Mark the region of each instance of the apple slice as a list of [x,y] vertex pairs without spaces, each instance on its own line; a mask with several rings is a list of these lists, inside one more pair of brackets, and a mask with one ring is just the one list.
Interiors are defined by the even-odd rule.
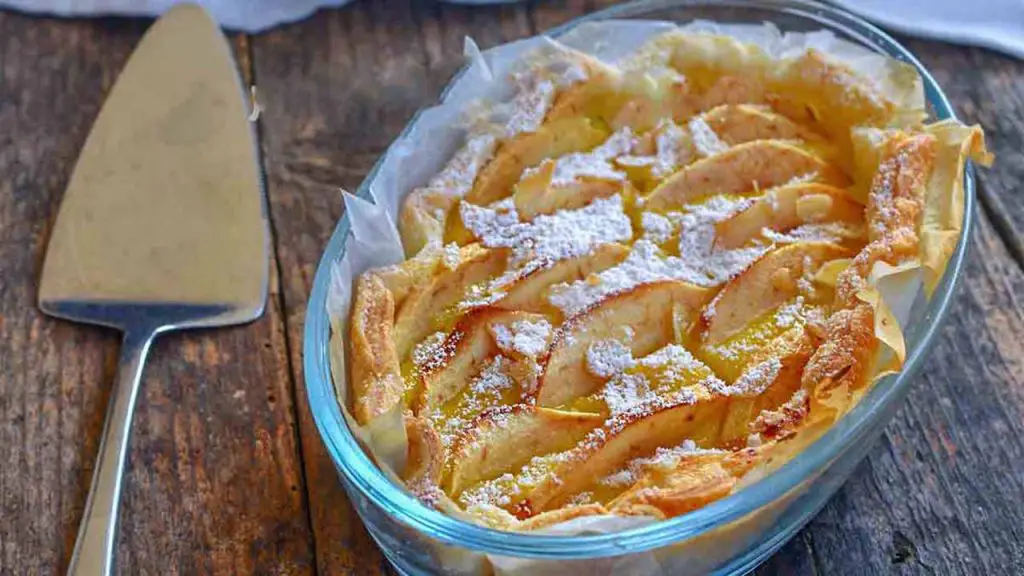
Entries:
[[479,205],[486,205],[508,196],[526,168],[540,164],[545,159],[559,157],[569,153],[587,150],[600,144],[608,138],[609,132],[590,119],[581,117],[570,117],[545,123],[535,132],[523,133],[500,145],[493,158],[480,173],[472,189],[464,199],[468,202]]
[[805,364],[813,351],[812,339],[803,324],[796,324],[768,342],[760,349],[740,360],[745,366],[739,377],[727,390],[730,396],[727,410],[720,433],[720,442],[726,445],[742,444],[752,432],[751,424],[763,410],[774,410],[788,401],[801,386],[801,375]]
[[391,293],[394,299],[396,309],[400,308],[410,293],[415,289],[425,285],[432,280],[445,253],[445,249],[438,243],[432,242],[419,251],[415,256],[400,263],[375,269],[375,274],[377,274]]
[[736,486],[739,478],[753,468],[759,459],[760,450],[751,448],[736,452],[726,451],[704,451],[682,456],[675,465],[656,465],[648,466],[638,481],[607,506],[612,513],[629,514],[652,506],[667,518],[681,515],[700,508],[731,493]]
[[668,280],[646,284],[606,298],[591,308],[566,321],[553,338],[549,357],[540,381],[537,399],[538,405],[552,407],[562,405],[576,398],[588,395],[602,383],[602,379],[591,374],[586,368],[586,354],[591,345],[597,341],[613,338],[617,332],[627,331],[632,334],[624,343],[635,356],[643,356],[673,340],[676,319],[672,318],[682,310],[693,316],[709,295],[709,290],[679,281]]
[[595,481],[623,468],[631,460],[651,454],[659,447],[679,445],[686,440],[709,434],[714,436],[720,425],[727,403],[727,398],[706,387],[698,385],[688,388],[692,395],[666,399],[614,416],[603,426],[593,431],[579,444],[561,457],[554,468],[527,496],[524,504],[533,514],[562,506],[569,496],[585,489]]
[[[439,358],[422,368],[421,376],[424,388],[417,405],[417,413],[429,414],[455,399],[471,384],[472,377],[479,374],[487,361],[502,351],[492,335],[493,325],[510,325],[515,321],[546,322],[544,316],[528,313],[487,307],[473,310],[461,318],[438,349]],[[462,404],[474,404],[470,399]],[[478,407],[478,412],[484,408]]]
[[586,76],[586,80],[577,82],[566,88],[560,90],[545,118],[545,122],[555,122],[571,118],[585,117],[600,118],[608,121],[625,100],[627,96],[621,92],[622,84],[622,73],[618,68],[610,66],[590,56],[577,52],[572,52],[575,64]]
[[851,251],[827,242],[804,242],[780,247],[766,253],[756,260],[746,269],[727,283],[705,308],[701,315],[702,342],[709,345],[720,343],[745,327],[753,320],[778,307],[796,295],[797,288],[791,281],[788,285],[778,282],[779,270],[786,269],[788,278],[801,278],[807,268],[811,274],[827,261],[851,257]]
[[394,325],[394,303],[392,295],[380,277],[369,271],[357,279],[350,331],[350,351],[352,358],[352,388],[354,417],[362,425],[389,411],[402,400],[405,386],[401,373],[399,359],[392,337]]
[[604,417],[598,414],[562,411],[526,405],[491,408],[481,415],[463,435],[459,436],[449,453],[450,469],[445,473],[443,486],[448,493],[456,496],[468,486],[520,468],[535,456],[564,451],[574,446],[588,433],[604,422]]
[[764,228],[782,232],[806,223],[837,222],[859,223],[863,221],[864,208],[850,198],[845,191],[825,184],[810,182],[803,182],[770,189],[747,208],[716,224],[716,247],[723,249],[732,249],[741,247],[760,235]]
[[843,173],[812,153],[789,142],[772,140],[757,140],[732,147],[725,151],[705,158],[686,167],[667,179],[646,197],[645,209],[663,212],[676,209],[713,194],[725,194],[744,195],[756,190],[778,186],[798,177],[814,173],[816,181],[841,186],[848,185],[848,179]]
[[585,206],[595,199],[608,197],[623,191],[623,182],[591,178],[583,178],[569,185],[552,185],[551,180],[555,167],[554,160],[545,160],[537,172],[524,177],[516,186],[513,195],[513,201],[521,220],[528,221],[541,214],[550,214],[560,210],[575,210]]
[[429,486],[440,487],[445,459],[445,450],[437,433],[425,418],[412,416],[406,413],[404,421],[408,443],[406,467],[402,474],[402,478],[408,485],[425,487]]
[[394,317],[394,337],[396,353],[400,359],[404,359],[416,344],[433,331],[444,327],[435,325],[439,315],[462,298],[469,287],[496,276],[505,270],[509,251],[503,248],[489,249],[476,243],[460,248],[458,262],[453,268],[439,267],[440,272],[431,281],[412,290]]
[[546,267],[540,267],[516,279],[506,290],[506,296],[495,302],[494,306],[505,309],[541,313],[546,313],[560,316],[560,312],[547,302],[547,289],[556,284],[573,282],[602,271],[623,261],[629,255],[629,248],[620,244],[612,243],[599,245],[590,254],[570,259],[560,260]]
[[734,145],[759,140],[800,140],[810,142],[820,142],[822,137],[786,117],[759,106],[740,104],[738,105],[722,105],[714,108],[702,115],[703,119],[722,141],[730,145]]

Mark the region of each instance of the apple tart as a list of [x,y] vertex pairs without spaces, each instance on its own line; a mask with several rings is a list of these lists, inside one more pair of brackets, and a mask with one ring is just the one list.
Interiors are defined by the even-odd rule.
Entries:
[[402,264],[368,270],[357,279],[349,331],[350,410],[358,425],[369,425],[386,414],[400,414],[408,442],[402,480],[425,504],[501,530],[529,530],[589,514],[677,516],[728,495],[791,457],[847,410],[867,387],[903,362],[907,295],[934,288],[959,237],[963,207],[963,166],[967,156],[988,163],[980,129],[949,121],[925,125],[924,100],[916,70],[890,60],[871,78],[831,55],[810,48],[780,56],[729,37],[676,31],[654,38],[631,56],[613,64],[567,49],[528,61],[511,80],[516,90],[511,101],[467,111],[466,139],[439,173],[406,197],[398,223],[407,258]]

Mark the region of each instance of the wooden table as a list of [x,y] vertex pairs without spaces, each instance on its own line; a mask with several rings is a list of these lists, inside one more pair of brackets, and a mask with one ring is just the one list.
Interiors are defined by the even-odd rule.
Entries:
[[[267,313],[252,326],[162,337],[150,357],[131,444],[117,560],[123,574],[364,574],[390,571],[348,503],[311,419],[301,370],[303,317],[315,265],[343,209],[338,187],[356,188],[379,155],[417,109],[432,102],[461,61],[462,38],[469,33],[484,47],[530,35],[597,7],[593,0],[484,8],[454,7],[413,0],[361,1],[264,34],[231,36],[243,73],[257,87],[264,110],[259,125],[273,232],[273,280]],[[998,159],[995,169],[980,173],[981,212],[965,280],[953,313],[909,399],[849,482],[811,523],[760,570],[766,574],[958,573],[997,574],[1024,570],[1024,192],[1024,63],[983,50],[913,40],[907,42],[947,90],[963,119],[984,125]],[[64,21],[0,12],[0,574],[52,574],[66,567],[84,502],[116,361],[117,334],[45,318],[35,308],[37,280],[48,234],[76,156],[109,88],[148,23],[140,20]]]

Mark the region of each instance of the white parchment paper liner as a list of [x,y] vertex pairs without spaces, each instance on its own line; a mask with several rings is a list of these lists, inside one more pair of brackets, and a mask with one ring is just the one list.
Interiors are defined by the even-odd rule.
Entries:
[[[404,261],[402,242],[395,225],[404,196],[439,172],[464,140],[463,120],[466,111],[482,102],[502,102],[514,95],[509,77],[526,55],[557,53],[562,45],[613,63],[632,53],[653,36],[675,30],[723,34],[756,44],[772,57],[792,56],[812,47],[846,63],[864,77],[874,79],[884,93],[889,60],[865,48],[836,37],[829,31],[782,34],[774,25],[719,24],[700,20],[683,26],[665,22],[633,20],[610,20],[584,23],[558,38],[557,42],[545,36],[532,37],[482,51],[467,37],[465,51],[469,67],[450,84],[439,105],[422,111],[412,121],[406,134],[391,144],[377,171],[368,183],[371,201],[343,193],[351,228],[343,258],[334,265],[327,306],[332,322],[332,371],[342,411],[352,431],[389,477],[398,478],[394,471],[404,469],[406,439],[400,412],[390,413],[365,427],[357,426],[347,408],[347,372],[344,365],[349,313],[354,279],[368,269]],[[711,550],[724,539],[697,538],[691,547],[687,541],[671,547],[671,553],[699,553],[708,562],[665,562],[664,550],[585,561],[589,573],[657,574],[706,569],[739,551],[730,549]],[[538,534],[571,535],[610,533],[656,521],[652,518],[609,516],[582,517],[533,532]],[[490,567],[498,574],[531,574],[564,573],[565,567],[541,560],[488,556]],[[888,303],[902,326],[906,326],[912,301],[919,296],[920,276],[901,278],[900,297]],[[466,557],[447,546],[436,555],[474,572],[482,568],[479,555],[465,550]],[[781,513],[781,506],[771,506],[762,519],[759,511],[735,523],[763,530],[767,521]],[[903,104],[924,107],[923,96],[908,95]],[[907,299],[905,289],[910,286],[916,298]],[[883,298],[890,298],[889,290],[884,290]],[[585,565],[575,560],[572,567]],[[717,534],[727,525],[708,534]]]

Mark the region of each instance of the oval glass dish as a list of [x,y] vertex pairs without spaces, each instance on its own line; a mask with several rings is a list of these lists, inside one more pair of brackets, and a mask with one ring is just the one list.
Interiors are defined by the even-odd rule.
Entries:
[[[973,168],[969,163],[965,170],[962,236],[930,301],[919,299],[905,332],[908,357],[900,373],[880,380],[852,409],[813,444],[766,478],[732,495],[682,516],[613,533],[578,536],[503,532],[481,527],[428,508],[389,478],[368,456],[343,418],[331,370],[331,320],[327,310],[333,265],[343,257],[352,232],[347,214],[340,220],[319,265],[308,306],[304,345],[304,365],[308,395],[315,422],[347,492],[369,532],[395,567],[404,574],[519,574],[563,573],[568,570],[584,570],[588,573],[668,574],[745,573],[766,559],[810,519],[847,478],[896,411],[918,372],[948,311],[958,283],[973,225],[975,197]],[[954,118],[951,106],[931,76],[909,52],[880,30],[856,17],[835,9],[799,0],[724,1],[653,0],[630,3],[586,16],[547,33],[556,38],[584,22],[608,18],[658,20],[682,23],[697,20],[743,24],[770,22],[783,31],[829,30],[839,37],[915,66],[922,77],[931,121]],[[369,200],[369,185],[380,168],[379,162],[356,194]],[[414,118],[399,139],[418,121]]]

